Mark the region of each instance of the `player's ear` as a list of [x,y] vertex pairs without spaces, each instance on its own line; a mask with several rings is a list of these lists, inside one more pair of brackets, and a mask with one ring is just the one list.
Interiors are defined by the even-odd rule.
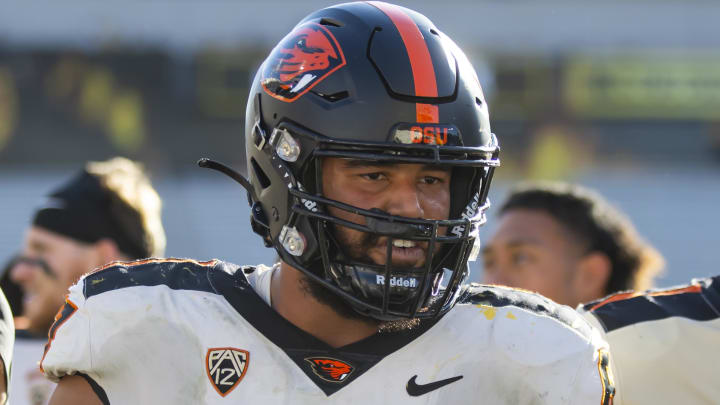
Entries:
[[96,260],[95,266],[98,267],[102,266],[113,261],[122,260],[127,260],[127,258],[119,249],[116,243],[112,240],[107,238],[103,238],[96,242],[94,245],[96,256]]
[[578,264],[576,276],[574,280],[574,289],[579,302],[588,302],[606,295],[606,287],[612,270],[612,266],[610,260],[604,253],[598,252],[591,252],[581,258]]

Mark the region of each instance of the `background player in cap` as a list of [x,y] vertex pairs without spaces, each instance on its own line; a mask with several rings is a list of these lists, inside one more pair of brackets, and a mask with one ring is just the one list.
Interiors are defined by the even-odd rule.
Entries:
[[248,100],[245,135],[249,180],[210,160],[201,164],[227,172],[248,190],[253,228],[282,259],[276,266],[241,267],[217,260],[202,262],[184,259],[153,260],[110,266],[83,278],[71,291],[51,333],[51,340],[41,365],[49,378],[60,380],[52,404],[74,404],[323,403],[405,403],[610,404],[613,393],[607,349],[599,334],[572,310],[535,295],[506,288],[465,285],[469,262],[478,254],[478,227],[484,222],[490,179],[499,162],[497,140],[490,130],[487,106],[477,78],[464,53],[425,17],[411,10],[381,2],[347,3],[318,11],[305,18],[276,46],[257,73]]
[[165,236],[161,220],[161,200],[140,165],[124,158],[115,158],[104,162],[90,162],[70,180],[49,194],[47,201],[36,212],[24,240],[22,251],[10,268],[10,278],[22,288],[24,295],[23,308],[24,330],[20,331],[15,350],[14,376],[11,387],[12,404],[46,403],[53,388],[37,368],[55,314],[62,307],[67,289],[84,274],[107,263],[118,260],[129,260],[164,255]]

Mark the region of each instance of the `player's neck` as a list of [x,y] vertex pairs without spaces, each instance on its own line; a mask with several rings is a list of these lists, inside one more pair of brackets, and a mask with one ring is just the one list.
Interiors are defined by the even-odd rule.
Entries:
[[282,316],[297,327],[333,347],[341,347],[358,341],[377,333],[378,328],[376,324],[357,319],[351,319],[343,317],[328,306],[320,302],[302,288],[300,281],[302,277],[302,273],[283,262],[280,267],[273,272],[271,284],[271,299],[272,307]]

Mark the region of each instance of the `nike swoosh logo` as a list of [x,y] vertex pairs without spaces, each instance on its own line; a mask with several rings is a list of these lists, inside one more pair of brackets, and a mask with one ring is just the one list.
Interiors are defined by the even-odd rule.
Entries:
[[449,384],[457,381],[463,378],[462,375],[421,385],[416,383],[417,374],[410,379],[407,383],[406,389],[408,394],[412,396],[420,396]]

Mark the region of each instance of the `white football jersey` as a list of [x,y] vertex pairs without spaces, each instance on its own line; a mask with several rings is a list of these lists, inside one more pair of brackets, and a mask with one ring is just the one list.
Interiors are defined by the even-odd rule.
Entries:
[[240,267],[215,260],[201,263],[189,260],[168,259],[121,263],[86,276],[71,288],[66,305],[51,330],[51,339],[40,367],[53,381],[67,374],[82,374],[105,404],[235,404],[239,403],[296,404],[338,403],[343,404],[455,404],[476,402],[486,404],[611,404],[614,389],[609,371],[607,346],[598,333],[571,308],[560,306],[540,296],[503,287],[465,286],[457,305],[439,320],[422,322],[417,328],[400,332],[383,332],[341,348],[334,348],[295,327],[269,306],[270,268]]
[[581,309],[587,319],[605,333],[613,355],[613,373],[617,378],[617,390],[616,405],[695,404],[718,404],[720,400],[720,313],[720,275],[709,279],[695,280],[689,285],[673,288],[636,293],[632,292],[618,293],[585,305]]
[[54,390],[56,384],[46,379],[39,369],[39,362],[43,354],[45,345],[47,341],[43,339],[31,338],[23,338],[17,337],[15,341],[13,356],[12,371],[12,377],[10,381],[9,392],[9,399],[8,403],[12,405],[46,405],[49,401],[50,396]]
[[0,357],[4,366],[4,373],[6,385],[7,388],[7,382],[11,377],[11,370],[13,363],[13,349],[15,338],[15,332],[14,321],[10,306],[1,289],[0,291]]

